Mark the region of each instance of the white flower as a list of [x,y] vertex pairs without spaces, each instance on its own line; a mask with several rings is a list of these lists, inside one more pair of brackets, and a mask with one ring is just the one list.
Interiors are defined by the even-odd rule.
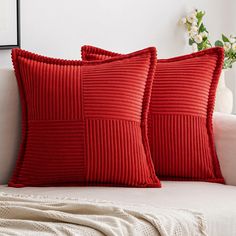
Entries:
[[236,43],[233,43],[232,46],[233,51],[235,51],[236,53]]
[[198,21],[196,20],[198,19],[194,20],[192,23],[192,26],[197,26]]
[[185,25],[187,21],[186,17],[184,17],[180,19],[180,24],[184,25],[184,23]]
[[192,38],[194,38],[198,33],[198,27],[194,26],[192,26],[189,32],[189,36]]
[[236,42],[236,39],[231,35],[229,39],[230,43],[232,43],[232,44]]
[[198,33],[199,32],[194,30],[196,29],[192,30],[192,28],[189,32],[189,37],[194,38]]
[[203,37],[201,38],[207,38],[208,37],[208,33],[205,31],[199,34]]
[[187,16],[187,20],[189,23],[193,23],[193,22],[197,21],[196,14],[194,14],[192,13],[191,15]]
[[231,44],[229,42],[225,42],[224,45],[224,49],[225,51],[229,51],[231,48]]
[[193,42],[192,47],[193,52],[197,52],[198,50],[197,44],[195,42],[194,44]]
[[194,41],[198,44],[202,42],[202,36],[200,35],[195,35],[194,37]]
[[191,29],[192,32],[196,32],[197,34],[198,30],[198,27],[194,26],[192,26]]

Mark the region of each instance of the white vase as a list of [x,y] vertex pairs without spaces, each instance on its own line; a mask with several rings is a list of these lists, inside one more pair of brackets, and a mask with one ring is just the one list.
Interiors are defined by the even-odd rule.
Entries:
[[215,111],[224,113],[228,113],[228,114],[232,113],[233,107],[233,94],[231,90],[226,86],[225,79],[225,71],[222,71],[219,81],[216,93],[216,100],[215,107]]

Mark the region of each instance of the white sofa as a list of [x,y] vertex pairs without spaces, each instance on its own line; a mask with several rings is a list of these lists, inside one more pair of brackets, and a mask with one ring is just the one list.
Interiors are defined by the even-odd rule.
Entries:
[[236,235],[236,139],[236,116],[217,113],[214,114],[214,130],[216,147],[223,175],[226,181],[226,185],[200,182],[185,182],[163,181],[163,188],[159,189],[110,188],[100,187],[79,187],[57,188],[53,187],[41,188],[37,188],[31,187],[18,189],[14,188],[9,188],[6,184],[10,176],[16,160],[20,134],[20,109],[17,84],[12,70],[1,70],[0,71],[0,183],[1,181],[0,191],[11,193],[41,194],[51,196],[59,196],[80,197],[96,199],[128,202],[126,203],[149,204],[155,206],[159,206],[179,208],[185,208],[199,211],[205,214],[208,226],[208,234],[214,236],[231,236]]

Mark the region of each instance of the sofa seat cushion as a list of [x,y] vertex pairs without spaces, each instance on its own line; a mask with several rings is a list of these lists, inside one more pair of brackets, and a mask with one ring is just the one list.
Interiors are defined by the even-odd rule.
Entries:
[[219,184],[202,182],[197,182],[163,181],[163,188],[133,188],[95,187],[37,187],[28,187],[19,189],[6,187],[1,185],[0,190],[8,193],[27,194],[46,195],[50,197],[64,197],[93,199],[113,201],[114,202],[121,202],[131,204],[151,204],[152,206],[163,207],[183,208],[186,209],[195,210],[204,214],[206,218],[208,227],[208,236],[229,236],[236,235],[236,206],[235,202],[236,196],[236,187]]

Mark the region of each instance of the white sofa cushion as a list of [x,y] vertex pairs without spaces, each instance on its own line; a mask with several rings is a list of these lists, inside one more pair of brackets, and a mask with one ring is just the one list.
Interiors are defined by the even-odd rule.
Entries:
[[226,184],[231,185],[236,185],[236,115],[232,115],[220,113],[215,113],[214,116],[214,135],[217,153],[219,160],[221,168],[222,174],[225,178]]
[[1,69],[0,72],[0,183],[5,183],[7,182],[14,167],[17,156],[18,149],[19,145],[20,129],[20,110],[18,89],[17,84],[13,70],[5,69]]
[[132,204],[145,204],[158,207],[184,208],[185,209],[195,210],[204,214],[207,222],[209,236],[232,236],[236,235],[236,206],[235,202],[236,196],[236,186],[228,186],[221,184],[198,182],[186,182],[162,181],[163,188],[137,188],[91,187],[38,187],[14,188],[4,186],[0,187],[0,191],[18,194],[31,194],[40,195],[58,198],[64,197],[75,198],[95,199]]

